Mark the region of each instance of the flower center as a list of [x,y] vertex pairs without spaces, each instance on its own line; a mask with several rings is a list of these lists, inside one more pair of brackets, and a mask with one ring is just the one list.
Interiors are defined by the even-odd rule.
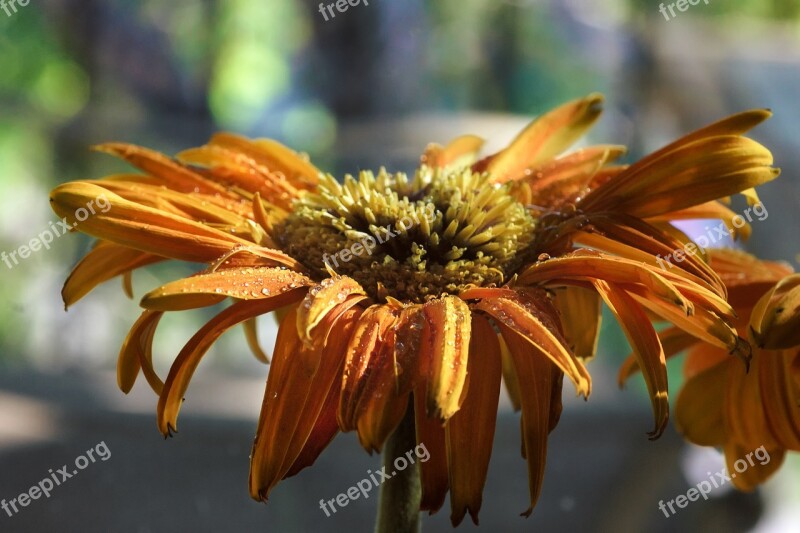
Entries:
[[340,275],[347,275],[358,281],[373,298],[381,302],[387,295],[398,299],[422,302],[446,293],[455,294],[470,286],[495,286],[503,283],[521,264],[532,240],[535,221],[525,208],[510,195],[507,186],[491,184],[487,175],[466,170],[447,172],[422,166],[411,180],[403,173],[391,175],[382,168],[378,174],[362,170],[357,180],[349,174],[341,185],[330,174],[322,179],[316,192],[306,194],[295,201],[293,212],[275,228],[274,237],[283,250],[321,277],[328,277],[328,267]]

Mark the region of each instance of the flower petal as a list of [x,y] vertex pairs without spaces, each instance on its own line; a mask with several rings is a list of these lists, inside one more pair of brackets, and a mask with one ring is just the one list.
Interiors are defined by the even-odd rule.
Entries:
[[523,455],[527,459],[530,497],[530,506],[522,515],[529,516],[533,510],[541,493],[547,450],[547,438],[561,409],[553,410],[554,387],[561,372],[542,351],[510,327],[498,323],[512,358],[515,373],[518,378],[520,387],[525,393],[521,395],[522,413],[521,425],[523,444]]
[[[310,289],[298,311],[297,320],[298,335],[304,343],[311,343],[315,337],[313,331],[335,307],[341,304],[351,296],[366,296],[365,291],[358,282],[346,276],[336,276],[325,280]],[[350,301],[358,302],[363,300],[357,299]]]
[[[500,347],[494,329],[486,319],[476,313],[472,318],[472,330],[467,374],[472,377],[460,410],[450,418],[446,426],[451,509],[451,522],[456,528],[468,511],[476,526],[493,445],[502,370]],[[482,428],[477,433],[474,428]]]
[[165,260],[161,257],[128,248],[106,241],[100,241],[76,266],[67,279],[61,293],[66,308],[78,301],[100,284],[117,276],[141,267]]
[[303,296],[305,289],[296,289],[268,299],[252,301],[240,301],[227,308],[212,319],[191,338],[173,363],[158,402],[158,428],[166,436],[171,435],[177,424],[177,417],[186,391],[192,376],[200,361],[212,344],[226,331],[232,327],[253,317],[270,312],[300,300]]
[[526,169],[537,166],[559,154],[573,144],[588,130],[601,114],[603,98],[600,94],[591,94],[585,98],[572,101],[557,108],[539,117],[517,136],[506,149],[475,165],[477,170],[489,172],[495,182],[502,183],[523,177]]
[[595,285],[600,295],[617,318],[620,325],[623,329],[641,368],[650,394],[656,424],[654,430],[649,433],[651,439],[657,438],[664,432],[669,416],[668,389],[665,355],[659,338],[641,306],[629,295],[625,291],[614,285],[603,281],[596,281]]
[[147,381],[155,393],[160,395],[164,384],[154,371],[152,363],[152,345],[155,331],[163,313],[151,311],[144,311],[140,317],[132,327],[122,345],[118,359],[117,370],[118,386],[126,394],[130,392],[141,368]]
[[239,300],[263,300],[299,288],[312,286],[313,282],[302,274],[281,268],[269,267],[247,267],[243,268],[225,268],[203,273],[169,283],[145,295],[141,302],[141,306],[147,309],[165,311],[185,310],[214,305],[229,297]]
[[428,362],[423,364],[428,368],[427,407],[429,414],[443,420],[448,420],[459,409],[466,378],[471,324],[469,307],[463,300],[454,296],[446,296],[423,305],[423,312],[427,321],[423,328],[420,357]]
[[225,196],[229,194],[225,187],[201,177],[163,154],[154,151],[143,147],[124,143],[108,143],[94,146],[94,150],[107,153],[122,159],[153,176],[158,178],[160,182],[173,190],[184,192],[199,192],[213,195],[218,194]]
[[561,315],[561,324],[564,330],[566,339],[569,343],[571,349],[575,356],[585,361],[591,360],[596,352],[602,318],[600,297],[596,292],[579,287],[566,287],[554,291],[554,302]]
[[350,338],[347,348],[338,415],[339,425],[343,432],[357,429],[357,424],[359,413],[359,403],[368,395],[367,386],[373,373],[378,365],[378,358],[382,349],[388,338],[388,330],[394,323],[396,317],[392,309],[385,305],[375,305],[366,309],[360,318]]
[[421,163],[433,168],[462,168],[475,162],[477,155],[485,141],[481,138],[474,135],[463,135],[453,140],[445,147],[435,144],[429,145],[421,158]]
[[[517,332],[538,349],[549,357],[574,383],[578,394],[588,396],[590,389],[588,374],[582,364],[567,348],[566,341],[557,337],[558,333],[553,326],[549,327],[542,321],[546,319],[543,313],[534,314],[531,309],[525,307],[519,303],[506,298],[491,298],[483,300],[473,307],[488,314],[497,322]],[[556,320],[554,316],[551,320]],[[524,395],[524,386],[522,390]]]
[[424,446],[430,458],[424,462],[419,461],[422,493],[420,507],[420,511],[427,511],[432,514],[438,511],[443,505],[449,485],[446,438],[444,428],[440,419],[436,417],[430,416],[426,413],[426,398],[428,394],[425,390],[425,384],[420,384],[419,388],[414,392],[414,410],[416,425],[416,438],[419,446]]
[[[144,252],[185,261],[207,263],[238,247],[252,247],[252,243],[208,226],[204,224],[129,201],[96,185],[79,182],[71,182],[56,187],[51,193],[51,204],[55,212],[66,219],[69,224],[87,234]],[[106,212],[98,212],[82,221],[77,220],[75,212],[103,194],[110,207]],[[297,262],[276,251],[273,255],[277,262],[288,262],[287,266],[297,267]]]
[[728,385],[727,380],[727,367],[736,361],[729,360],[719,365],[708,369],[685,382],[678,395],[675,412],[677,430],[688,440],[698,445],[719,447],[723,445],[726,439],[722,400],[725,396]]
[[231,133],[218,133],[213,136],[208,145],[219,146],[244,154],[272,172],[282,172],[290,182],[296,186],[308,188],[318,183],[320,171],[311,163],[289,148],[273,140],[265,139],[251,140]]
[[[359,309],[352,309],[339,317],[332,327],[330,342],[323,347],[304,347],[296,336],[295,317],[292,313],[285,318],[281,328],[294,331],[280,333],[293,337],[285,343],[290,349],[281,349],[279,344],[268,379],[258,428],[252,452],[250,485],[251,495],[258,500],[266,500],[271,489],[295,467],[302,468],[296,463],[315,430],[318,421],[331,395],[338,392],[347,343],[360,313]],[[298,350],[319,350],[323,351],[316,371],[311,378],[298,358]],[[312,444],[313,450],[325,441]],[[323,427],[323,436],[329,434]]]

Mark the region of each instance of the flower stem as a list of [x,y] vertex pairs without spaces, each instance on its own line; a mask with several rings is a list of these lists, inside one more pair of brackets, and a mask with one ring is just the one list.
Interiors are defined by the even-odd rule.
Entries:
[[380,490],[379,507],[375,533],[418,533],[420,529],[419,509],[421,498],[420,468],[418,461],[403,470],[397,470],[393,463],[395,458],[404,456],[407,451],[415,449],[416,443],[416,433],[413,403],[410,402],[404,418],[387,442],[383,452],[383,465],[387,474],[397,472],[382,485]]

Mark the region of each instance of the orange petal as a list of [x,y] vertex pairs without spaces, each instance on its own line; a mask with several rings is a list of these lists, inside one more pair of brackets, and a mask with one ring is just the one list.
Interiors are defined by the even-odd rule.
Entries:
[[[326,405],[330,400],[330,396],[338,391],[346,347],[360,310],[353,309],[341,315],[334,325],[331,340],[322,350],[321,362],[312,378],[298,359],[298,350],[316,350],[320,348],[302,347],[296,336],[296,331],[279,333],[293,337],[285,343],[289,349],[276,349],[275,359],[269,375],[257,433],[252,452],[250,486],[251,494],[255,499],[266,500],[271,489],[297,465],[297,461],[314,431]],[[281,329],[293,330],[296,317],[289,314],[282,325]],[[316,449],[320,442],[311,446]]]
[[396,342],[397,318],[388,324],[384,333],[385,339],[370,365],[372,368],[366,379],[357,408],[357,430],[360,443],[369,453],[381,451],[385,442],[402,420],[409,405],[409,391],[398,393],[396,378],[396,370],[394,355]]
[[561,315],[561,324],[565,332],[565,336],[575,356],[586,361],[592,359],[596,352],[602,318],[600,297],[596,292],[578,287],[567,287],[554,291],[554,302]]
[[429,417],[426,413],[426,393],[422,384],[414,393],[414,410],[416,425],[416,438],[419,446],[423,446],[428,453],[429,457],[427,461],[419,463],[420,470],[422,494],[420,506],[420,511],[427,511],[431,514],[435,513],[442,507],[449,485],[446,438],[444,429],[440,420],[434,417]]
[[[491,454],[495,428],[502,370],[500,347],[494,329],[486,319],[479,315],[473,315],[468,368],[468,375],[473,376],[460,410],[448,421],[446,428],[449,480],[451,491],[451,522],[456,528],[468,511],[476,526]],[[474,428],[482,428],[478,433]]]
[[228,329],[255,316],[273,311],[302,299],[304,289],[297,289],[272,298],[253,301],[242,301],[235,303],[217,315],[195,334],[182,350],[172,365],[158,403],[158,428],[165,436],[170,435],[177,425],[177,417],[186,391],[192,376],[200,361],[212,344]]
[[[657,333],[664,351],[665,360],[681,353],[690,347],[698,343],[698,339],[686,333],[678,327],[672,327]],[[638,360],[635,354],[630,354],[621,367],[618,376],[618,383],[621,388],[626,380],[640,370]]]
[[315,337],[313,331],[335,307],[341,304],[350,296],[367,296],[364,290],[354,279],[344,276],[336,276],[325,280],[310,289],[298,311],[297,322],[298,335],[305,344],[312,343]]
[[635,283],[646,287],[652,294],[665,301],[676,305],[688,314],[693,307],[674,285],[653,269],[636,262],[610,256],[587,250],[579,250],[564,257],[554,258],[543,262],[539,262],[524,270],[519,276],[518,284],[532,284],[545,283],[554,279],[561,280],[575,279],[582,280],[587,278],[603,280],[612,283]]
[[595,284],[600,295],[617,318],[620,325],[623,329],[641,368],[650,394],[656,424],[653,431],[649,433],[651,439],[657,438],[664,432],[669,416],[668,389],[665,355],[658,336],[642,308],[632,297],[615,285],[598,280]]
[[443,420],[447,420],[459,409],[467,373],[467,362],[469,354],[469,343],[471,328],[470,311],[466,303],[458,297],[446,296],[423,305],[423,310],[426,320],[421,341],[422,351],[420,358],[428,360],[425,364],[428,369],[427,405],[428,413]]
[[98,285],[112,278],[137,268],[158,262],[164,258],[134,250],[105,241],[100,241],[76,266],[67,279],[61,292],[65,307],[71,306],[82,298]]
[[527,459],[530,497],[530,506],[522,515],[529,516],[536,504],[541,493],[547,450],[547,439],[552,426],[553,414],[552,406],[554,381],[561,372],[542,351],[510,327],[499,324],[504,339],[511,355],[515,373],[519,381],[520,389],[525,392],[521,395],[522,413],[521,425],[523,442],[523,455]]
[[140,169],[157,178],[165,185],[174,190],[182,192],[198,192],[210,194],[219,194],[225,196],[229,194],[225,187],[205,179],[160,153],[139,146],[122,143],[107,143],[94,146],[95,150],[107,153],[125,160]]
[[258,338],[257,319],[253,318],[244,322],[243,327],[248,346],[256,359],[266,364],[270,363],[269,357],[261,346]]
[[[754,449],[734,443],[727,443],[724,449],[727,470],[731,478],[732,484],[739,490],[749,492],[754,490],[776,472],[784,462],[785,450],[779,449],[769,449],[762,447]],[[736,469],[737,463],[741,465],[742,461],[746,464],[746,468],[740,472]],[[765,458],[764,462],[755,456],[754,452]],[[747,456],[754,464],[752,465],[748,462]]]
[[[87,234],[131,248],[156,255],[193,262],[210,262],[237,246],[247,246],[251,243],[194,221],[131,202],[96,185],[78,182],[71,182],[57,187],[51,193],[51,204],[55,212],[66,219],[69,224]],[[102,195],[111,207],[105,212],[97,212],[82,221],[76,220],[76,211]]]
[[519,303],[506,298],[483,299],[474,308],[485,312],[501,324],[517,332],[530,343],[546,355],[563,371],[568,375],[575,385],[577,393],[588,397],[591,388],[588,374],[582,364],[568,349],[564,340],[557,337],[558,333],[552,326],[548,327],[543,321],[547,318],[541,313],[533,314],[531,309],[525,307]]
[[678,395],[675,412],[675,424],[678,431],[683,434],[686,439],[698,445],[719,447],[723,445],[726,439],[724,417],[722,407],[728,385],[727,378],[729,366],[736,361],[728,360],[699,374],[685,382]]
[[118,360],[117,370],[118,386],[126,394],[131,390],[138,375],[139,370],[142,370],[148,383],[156,394],[160,395],[163,388],[163,383],[154,370],[152,360],[152,347],[155,331],[163,313],[151,311],[144,311],[140,317],[132,327],[122,345]]
[[209,143],[213,146],[220,146],[246,155],[270,171],[283,173],[294,185],[308,188],[318,183],[320,171],[311,163],[289,148],[273,140],[263,139],[252,140],[236,135],[228,133],[218,133],[213,136]]
[[311,286],[313,282],[304,275],[286,269],[270,267],[257,267],[255,268],[227,268],[203,273],[169,283],[145,295],[141,302],[141,306],[147,309],[165,311],[185,310],[214,305],[229,297],[239,300],[256,300],[267,299],[298,288]]
[[385,305],[375,305],[366,309],[360,318],[348,343],[342,385],[338,417],[340,428],[344,431],[356,430],[359,411],[359,404],[365,397],[370,376],[375,370],[382,347],[388,340],[388,328],[393,325],[396,317],[392,309]]
[[603,96],[591,93],[588,97],[567,103],[541,116],[516,137],[506,149],[490,157],[487,164],[477,163],[476,168],[481,171],[485,170],[490,173],[495,182],[502,183],[523,177],[526,169],[537,166],[559,154],[579,139],[592,125],[597,119],[602,111]]
[[429,145],[426,150],[421,159],[421,163],[433,168],[442,168],[451,167],[460,168],[472,164],[476,159],[478,153],[485,142],[482,138],[472,135],[463,135],[453,140],[445,147],[434,144]]

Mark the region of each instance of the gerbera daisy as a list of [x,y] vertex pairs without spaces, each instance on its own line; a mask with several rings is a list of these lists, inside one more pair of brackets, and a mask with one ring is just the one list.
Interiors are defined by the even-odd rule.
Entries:
[[[673,329],[664,330],[660,335],[670,356],[689,348],[684,368],[686,382],[679,393],[676,408],[677,427],[689,441],[699,445],[716,447],[723,450],[732,483],[742,490],[751,490],[764,481],[779,468],[787,451],[800,451],[800,315],[800,276],[785,264],[761,261],[745,253],[731,250],[713,250],[710,265],[719,273],[729,290],[729,300],[739,316],[736,322],[737,328],[745,334],[749,330],[754,340],[752,364],[749,371],[723,351]],[[762,447],[768,452],[769,461],[752,464],[745,469],[736,468],[735,463]]]
[[[316,169],[306,158],[273,141],[218,134],[206,145],[169,158],[143,148],[120,144],[102,145],[100,150],[122,157],[145,173],[61,184],[50,195],[55,212],[73,222],[75,209],[103,193],[112,207],[79,224],[78,229],[101,240],[69,277],[62,294],[68,306],[105,280],[130,271],[167,258],[208,264],[206,270],[155,289],[142,299],[143,313],[126,338],[118,363],[119,386],[128,392],[140,371],[159,396],[157,415],[160,432],[171,435],[193,372],[214,341],[228,329],[243,322],[257,356],[266,358],[255,340],[254,318],[278,310],[280,325],[251,459],[250,492],[254,499],[265,500],[278,482],[312,464],[338,431],[355,431],[366,451],[382,451],[391,437],[393,451],[425,444],[431,458],[419,466],[420,500],[390,507],[397,516],[382,517],[397,530],[412,529],[418,510],[437,511],[450,491],[452,524],[459,524],[468,511],[476,524],[492,447],[501,376],[521,417],[523,453],[528,462],[531,513],[541,490],[548,436],[560,417],[562,379],[565,374],[578,395],[589,396],[592,381],[583,363],[594,355],[603,299],[623,326],[648,384],[656,421],[651,437],[660,435],[669,419],[664,349],[650,321],[653,316],[747,361],[750,347],[736,335],[723,281],[700,257],[688,259],[672,271],[661,271],[656,259],[689,242],[669,221],[684,218],[733,215],[717,200],[741,191],[754,202],[753,188],[778,176],[768,149],[741,135],[770,115],[765,111],[748,111],[694,132],[630,166],[612,164],[625,150],[613,145],[592,146],[562,155],[600,117],[602,97],[592,94],[541,116],[500,152],[478,159],[482,139],[466,135],[445,146],[429,145],[414,176],[382,170],[345,177],[342,183]],[[227,298],[232,304],[201,328],[178,355],[163,383],[152,366],[152,339],[162,313],[215,305]],[[400,508],[413,509],[413,517],[403,517]]]

